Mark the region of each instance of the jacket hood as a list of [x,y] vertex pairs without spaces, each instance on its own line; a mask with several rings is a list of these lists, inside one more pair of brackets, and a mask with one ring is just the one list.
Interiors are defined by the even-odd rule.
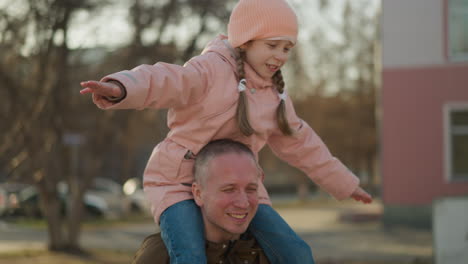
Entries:
[[233,68],[233,69],[236,73],[236,62],[235,58],[236,56],[236,52],[231,46],[228,41],[228,40],[227,36],[221,34],[216,37],[216,38],[212,40],[206,45],[201,54],[204,54],[210,52],[214,52],[218,54],[227,60]]
[[[238,56],[236,51],[230,44],[227,36],[221,34],[207,44],[202,52],[204,54],[210,52],[214,52],[227,60],[231,66],[233,71],[237,76],[237,71],[236,56]],[[244,68],[246,75],[247,84],[251,83],[255,83],[257,87],[265,88],[269,88],[273,87],[272,81],[263,79],[262,77],[257,74],[254,70],[248,63],[244,63]]]

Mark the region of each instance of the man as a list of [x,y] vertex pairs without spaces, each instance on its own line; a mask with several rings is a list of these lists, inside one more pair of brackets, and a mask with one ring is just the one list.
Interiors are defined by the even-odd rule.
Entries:
[[[192,186],[192,190],[195,201],[201,210],[205,229],[205,237],[207,241],[206,253],[209,263],[269,263],[266,257],[254,238],[247,230],[258,208],[258,183],[262,176],[262,172],[253,154],[249,148],[241,143],[224,139],[211,142],[204,147],[198,154],[195,161],[194,171],[195,181]],[[165,246],[159,234],[155,234],[146,238],[134,259],[133,264],[154,263],[171,263]]]

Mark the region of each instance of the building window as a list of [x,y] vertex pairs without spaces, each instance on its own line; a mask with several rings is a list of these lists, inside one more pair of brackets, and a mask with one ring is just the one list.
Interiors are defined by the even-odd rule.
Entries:
[[448,0],[448,44],[449,54],[450,60],[455,61],[468,61],[468,0]]
[[447,180],[451,182],[456,181],[468,181],[468,102],[464,103],[452,103],[445,105],[444,113],[445,125],[445,168]]

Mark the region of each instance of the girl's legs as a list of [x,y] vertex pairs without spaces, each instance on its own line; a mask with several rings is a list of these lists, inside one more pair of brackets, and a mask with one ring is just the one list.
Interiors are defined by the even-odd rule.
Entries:
[[249,229],[255,237],[272,264],[280,264],[285,263],[292,264],[296,263],[307,264],[314,264],[314,262],[311,250],[307,243],[300,238],[282,218],[270,205],[260,204],[256,214],[250,225]]
[[179,202],[171,206],[164,211],[160,218],[160,222],[161,236],[165,244],[169,254],[171,264],[180,264],[184,263],[189,264],[203,264],[207,263],[205,248],[204,228],[203,221],[199,207],[195,204],[194,200],[184,200],[186,201]]

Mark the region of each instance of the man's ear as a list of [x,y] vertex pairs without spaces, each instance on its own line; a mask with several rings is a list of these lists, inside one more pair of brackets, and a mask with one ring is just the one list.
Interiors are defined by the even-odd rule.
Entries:
[[260,178],[261,182],[263,182],[265,178],[265,174],[262,168],[258,165],[260,173],[258,174],[260,174]]
[[195,181],[192,185],[192,191],[194,198],[195,201],[198,206],[201,206],[203,204],[202,201],[201,195],[202,192],[200,184],[199,184],[196,182]]

